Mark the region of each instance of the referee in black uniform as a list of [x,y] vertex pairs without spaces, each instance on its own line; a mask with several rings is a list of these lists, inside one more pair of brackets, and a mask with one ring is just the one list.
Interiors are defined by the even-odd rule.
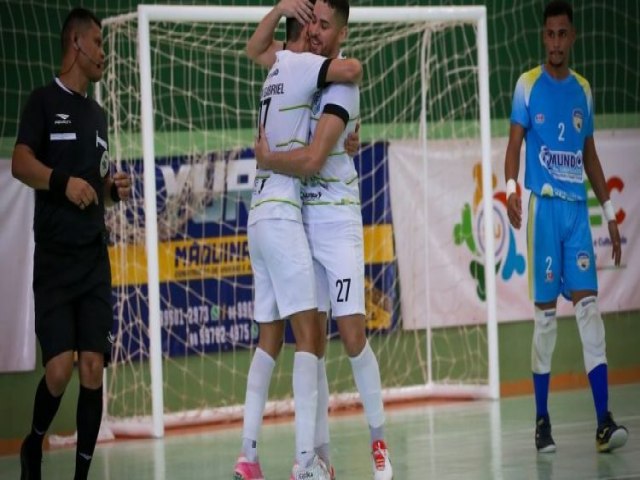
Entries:
[[21,446],[21,479],[39,480],[43,438],[55,415],[74,366],[74,351],[78,352],[80,390],[77,405],[77,442],[75,479],[87,478],[102,416],[102,393],[103,367],[109,361],[113,320],[110,267],[104,218],[105,207],[130,196],[130,178],[124,173],[110,174],[106,115],[100,106],[86,95],[89,83],[99,81],[103,75],[104,55],[100,20],[88,10],[77,8],[69,12],[62,29],[62,64],[60,74],[53,82],[32,92],[23,111],[12,159],[13,176],[36,190],[34,221],[35,250],[33,282],[36,332],[41,348],[45,374],[38,385],[35,397],[31,431]]

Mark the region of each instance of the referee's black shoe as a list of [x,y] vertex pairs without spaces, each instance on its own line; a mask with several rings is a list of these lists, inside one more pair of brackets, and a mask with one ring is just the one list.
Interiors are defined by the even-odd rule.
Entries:
[[598,451],[603,453],[610,452],[615,449],[623,446],[627,442],[628,436],[628,431],[624,426],[618,425],[615,423],[610,412],[607,412],[607,414],[603,421],[599,423],[596,434],[596,447]]
[[535,443],[538,453],[551,453],[556,451],[556,445],[552,437],[550,420],[548,415],[538,417],[536,420]]
[[20,480],[41,480],[41,472],[42,450],[41,446],[35,445],[29,435],[24,440],[21,446],[20,453],[21,473]]

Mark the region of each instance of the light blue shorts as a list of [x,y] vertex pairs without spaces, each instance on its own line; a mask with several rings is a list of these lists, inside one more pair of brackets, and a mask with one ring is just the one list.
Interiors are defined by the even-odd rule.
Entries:
[[568,201],[553,197],[541,197],[531,194],[529,201],[529,212],[527,230],[527,239],[530,295],[535,303],[543,303],[553,301],[561,294],[567,299],[571,300],[571,292],[581,290],[592,290],[598,292],[595,257],[586,201]]

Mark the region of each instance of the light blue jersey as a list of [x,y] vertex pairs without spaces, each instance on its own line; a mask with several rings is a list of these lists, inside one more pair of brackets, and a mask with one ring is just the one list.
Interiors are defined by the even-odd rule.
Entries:
[[553,79],[542,65],[522,74],[517,83],[513,98],[511,122],[521,125],[526,131],[525,137],[526,147],[525,187],[537,195],[556,197],[568,200],[586,200],[586,192],[583,176],[584,169],[583,154],[585,139],[593,135],[593,110],[591,89],[587,80],[573,71],[563,80]]

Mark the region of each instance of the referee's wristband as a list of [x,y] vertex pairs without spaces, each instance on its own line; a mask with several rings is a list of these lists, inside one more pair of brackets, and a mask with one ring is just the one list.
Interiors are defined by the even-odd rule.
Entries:
[[610,199],[606,201],[605,201],[603,205],[602,205],[604,216],[607,221],[607,222],[616,221],[616,218],[614,208]]
[[507,180],[506,189],[506,195],[507,201],[511,195],[517,193],[517,185],[515,180],[513,179],[509,179]]
[[118,188],[114,181],[110,188],[110,196],[113,202],[117,202],[121,201],[121,199],[118,192]]
[[66,188],[70,178],[70,175],[64,172],[54,168],[51,172],[49,180],[49,190],[53,196],[62,199],[66,198]]

